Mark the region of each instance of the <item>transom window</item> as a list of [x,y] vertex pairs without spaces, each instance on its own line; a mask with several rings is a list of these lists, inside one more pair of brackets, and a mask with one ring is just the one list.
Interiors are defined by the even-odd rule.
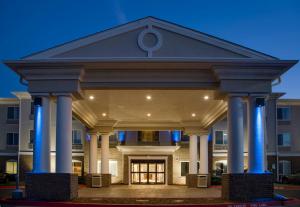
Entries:
[[81,135],[81,130],[75,129],[73,130],[72,131],[72,144],[76,145],[77,144],[82,144]]
[[19,107],[15,106],[10,106],[12,107],[8,107],[7,110],[7,120],[18,120],[19,118]]
[[19,134],[17,133],[7,133],[7,145],[12,146],[18,145],[19,143]]
[[277,120],[281,120],[283,121],[290,120],[290,107],[278,107],[277,110]]
[[286,132],[287,133],[279,133],[278,136],[278,145],[281,146],[291,146],[291,137],[290,133]]
[[227,144],[227,132],[225,131],[215,131],[215,144],[219,145],[223,145]]

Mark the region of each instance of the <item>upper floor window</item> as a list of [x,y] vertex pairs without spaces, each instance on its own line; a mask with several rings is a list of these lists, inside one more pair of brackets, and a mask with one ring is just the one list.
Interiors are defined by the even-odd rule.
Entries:
[[227,132],[223,131],[215,131],[215,143],[216,145],[220,144],[218,145],[223,145],[227,144]]
[[15,106],[11,106],[13,107],[8,107],[7,110],[7,120],[18,120],[19,118],[19,107]]
[[291,146],[291,137],[290,133],[279,133],[278,136],[278,145],[281,146]]
[[81,135],[81,130],[75,129],[76,130],[72,130],[72,144],[76,145],[77,144],[82,144]]
[[19,143],[19,134],[17,133],[7,133],[7,145],[18,145]]
[[29,137],[29,143],[32,144],[33,144],[34,140],[34,130],[30,130]]
[[139,131],[138,134],[138,141],[141,142],[158,142],[159,140],[159,132],[157,131]]
[[281,120],[283,121],[290,120],[290,107],[278,107],[277,110],[277,120]]

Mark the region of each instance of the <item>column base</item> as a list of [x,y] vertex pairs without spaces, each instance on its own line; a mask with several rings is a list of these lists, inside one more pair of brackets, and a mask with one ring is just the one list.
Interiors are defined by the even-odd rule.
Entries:
[[85,182],[86,186],[90,188],[96,187],[100,187],[102,186],[97,186],[93,185],[92,178],[94,176],[101,176],[101,174],[95,173],[91,173],[87,174],[85,178]]
[[186,177],[186,185],[191,188],[196,188],[197,186],[197,174],[187,174]]
[[[186,185],[191,188],[199,188],[197,187],[204,188],[209,187],[211,184],[211,178],[210,174],[187,174],[186,177]],[[204,178],[205,177],[207,178]]]
[[109,187],[111,184],[111,174],[101,174],[101,177],[102,181],[101,179],[102,185],[102,187]]
[[78,178],[77,174],[69,173],[26,173],[25,178],[25,185],[26,199],[33,200],[53,200],[57,201],[68,200],[72,200],[78,196]]
[[222,198],[227,200],[236,201],[254,201],[258,199],[269,199],[273,198],[274,191],[273,180],[273,174],[270,173],[266,174],[253,174],[244,173],[240,174],[222,174]]

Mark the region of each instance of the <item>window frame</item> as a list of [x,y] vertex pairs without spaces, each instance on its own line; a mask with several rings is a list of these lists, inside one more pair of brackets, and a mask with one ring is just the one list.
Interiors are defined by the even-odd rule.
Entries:
[[[286,176],[291,175],[292,173],[292,161],[290,160],[279,160],[279,175]],[[284,168],[287,166],[284,164],[288,163],[289,165],[289,169]],[[282,172],[280,172],[280,166],[282,163]],[[289,173],[286,173],[287,170]]]
[[[118,177],[119,173],[118,172],[119,168],[118,167],[118,160],[113,159],[109,159],[109,173],[110,173],[112,177]],[[97,160],[97,173],[100,174],[101,174],[101,160]],[[116,169],[115,173],[114,173],[110,171],[114,168],[110,167],[111,163],[116,163],[115,167],[116,165],[115,171]]]
[[[276,110],[276,114],[277,112],[276,117],[277,121],[290,121],[291,119],[291,107],[289,106],[278,106]],[[287,114],[288,117],[287,118],[283,118],[279,119],[278,116],[279,113],[278,112],[279,109],[287,109],[288,111],[288,116]]]
[[[227,145],[228,143],[228,135],[227,130],[215,130],[214,133],[214,144],[217,145]],[[216,133],[218,132],[222,132],[222,143],[217,143],[217,138]],[[226,139],[225,138],[225,133],[226,135]],[[226,141],[225,143],[225,139]]]
[[[18,164],[17,160],[11,159],[10,160],[6,160],[5,165],[5,172],[11,175],[13,175],[17,174],[18,168]],[[11,163],[15,163],[13,164],[13,168],[12,172],[8,172],[7,165],[9,162]]]
[[[9,146],[18,146],[19,144],[19,133],[17,132],[7,132],[6,135],[6,145]],[[12,143],[14,144],[9,144],[8,140],[9,140],[8,134],[9,136],[9,134],[13,134],[12,139]],[[14,136],[17,135],[17,137]]]
[[[290,132],[281,132],[277,134],[277,145],[280,147],[291,147],[292,137]],[[285,138],[284,134],[288,134],[289,136],[289,144],[287,145],[283,144],[285,143],[284,140],[284,136]],[[279,144],[279,136],[282,135],[282,144]]]
[[72,159],[72,172],[75,173],[76,173],[74,170],[74,164],[73,163],[80,163],[81,164],[80,169],[81,167],[80,171],[80,174],[77,173],[78,177],[82,177],[83,175],[82,168],[83,170],[83,162],[80,160],[74,160]]
[[[19,120],[19,116],[20,108],[19,106],[8,106],[7,109],[7,120],[12,121],[14,121]],[[9,111],[12,107],[13,109],[13,115],[12,119],[10,116],[9,118]],[[17,113],[16,111],[17,108]]]
[[[83,133],[81,129],[72,129],[72,145],[82,145],[83,141],[82,139],[83,135]],[[80,139],[80,143],[75,143],[74,140],[75,140],[74,137],[75,134],[74,131],[79,131]]]

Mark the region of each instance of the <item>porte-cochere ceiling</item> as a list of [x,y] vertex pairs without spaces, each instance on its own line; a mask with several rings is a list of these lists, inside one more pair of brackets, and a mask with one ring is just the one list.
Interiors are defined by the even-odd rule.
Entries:
[[85,92],[86,96],[84,100],[77,101],[73,105],[75,113],[86,121],[94,122],[95,124],[104,125],[112,121],[114,128],[139,129],[147,129],[151,128],[162,129],[171,129],[176,128],[180,129],[187,125],[205,129],[213,123],[218,118],[222,117],[226,111],[226,102],[222,100],[215,100],[214,95],[214,91],[204,90],[89,90]]

